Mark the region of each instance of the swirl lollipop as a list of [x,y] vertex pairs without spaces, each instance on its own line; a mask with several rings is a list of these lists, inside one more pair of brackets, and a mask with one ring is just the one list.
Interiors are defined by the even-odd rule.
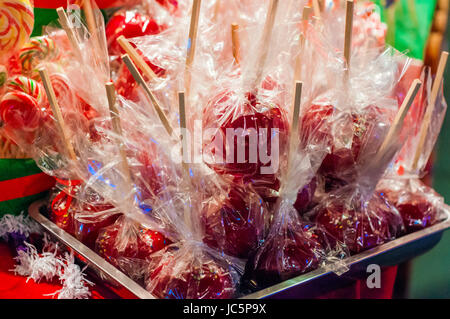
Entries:
[[0,116],[4,124],[14,130],[33,131],[37,129],[41,118],[38,104],[35,98],[27,94],[20,91],[13,91],[7,93],[0,102]]
[[32,32],[34,23],[33,4],[28,0],[0,0],[0,54],[3,55],[7,53],[13,53],[19,49],[25,44]]
[[23,46],[19,53],[19,60],[21,64],[23,73],[26,74],[32,74],[34,78],[34,76],[38,76],[36,69],[37,65],[42,61],[46,59],[50,60],[56,58],[58,54],[58,51],[54,41],[50,38],[46,36],[42,36],[40,37],[34,37],[28,42]]
[[44,97],[42,85],[38,82],[25,76],[17,75],[12,78],[12,79],[8,81],[7,88],[9,92],[14,90],[21,91],[31,96],[37,100],[38,104],[44,103]]

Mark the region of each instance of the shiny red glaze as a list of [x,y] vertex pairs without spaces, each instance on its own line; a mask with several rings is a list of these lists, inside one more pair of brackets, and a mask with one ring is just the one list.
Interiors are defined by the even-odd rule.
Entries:
[[389,201],[395,205],[401,216],[407,233],[412,233],[426,228],[436,223],[439,218],[439,214],[438,210],[429,199],[425,196],[407,189],[403,189],[401,192],[401,199],[398,198],[396,192],[385,190],[380,192],[382,196],[385,196]]
[[404,223],[407,233],[411,233],[429,227],[435,223],[437,219],[438,213],[435,207],[428,201],[423,197],[416,195],[414,195],[409,201],[396,206],[399,211]]
[[294,204],[294,208],[301,214],[305,213],[309,207],[313,200],[314,196],[317,186],[317,179],[314,177],[310,182],[301,189],[299,190],[296,201]]
[[311,105],[304,115],[301,119],[300,124],[300,132],[301,140],[305,143],[322,143],[326,146],[329,146],[332,142],[332,138],[330,129],[330,125],[331,117],[334,112],[334,107],[331,105]]
[[103,257],[116,267],[120,264],[119,260],[123,258],[128,259],[146,260],[153,253],[162,249],[171,243],[168,239],[165,238],[161,233],[153,231],[143,226],[128,226],[131,228],[129,232],[122,233],[122,236],[129,236],[129,238],[118,238],[121,227],[125,227],[122,222],[119,221],[114,224],[103,229],[96,241],[96,251]]
[[337,240],[346,244],[351,253],[356,254],[362,251],[375,247],[391,240],[395,237],[400,226],[396,217],[392,212],[388,211],[381,207],[378,207],[375,202],[370,203],[365,211],[361,212],[345,208],[343,204],[335,202],[330,203],[319,211],[316,220],[317,224],[322,225],[331,236],[330,241]]
[[[348,125],[352,125],[352,129],[353,133],[350,147],[339,147],[331,139],[331,153],[325,157],[319,171],[326,179],[326,186],[327,190],[333,189],[337,186],[342,186],[353,180],[357,176],[356,165],[361,159],[364,154],[362,149],[363,145],[369,145],[372,143],[367,139],[374,138],[378,136],[371,136],[372,128],[378,124],[380,109],[375,106],[369,106],[363,109],[361,113],[353,113],[347,117],[344,113],[340,118],[334,120],[341,121],[348,122]],[[329,122],[328,122],[328,132],[332,131]],[[320,117],[320,112],[316,114]]]
[[[113,206],[108,204],[92,205],[85,204],[82,208],[83,216],[81,217],[75,214],[74,222],[75,230],[75,234],[78,240],[93,250],[95,247],[95,243],[98,237],[101,230],[102,229],[113,224],[120,216],[121,214],[117,213],[113,214],[97,214],[113,208]],[[93,215],[89,215],[90,212]]]
[[253,250],[257,248],[259,241],[263,239],[265,228],[264,215],[267,214],[264,205],[255,198],[253,199],[237,189],[232,189],[229,194],[228,199],[214,208],[206,210],[202,212],[202,221],[205,233],[204,242],[211,247],[219,249],[232,256],[243,258],[247,258]]
[[257,260],[251,260],[250,264],[252,268],[250,276],[255,280],[260,287],[269,286],[289,279],[302,274],[313,270],[317,268],[324,253],[322,246],[316,238],[307,234],[300,223],[292,223],[271,236],[269,236],[257,254]]
[[198,266],[199,262],[193,262],[192,264],[182,265],[186,267],[178,267],[175,273],[172,268],[177,266],[178,261],[172,259],[170,262],[162,263],[150,273],[150,281],[156,282],[156,286],[150,292],[157,297],[163,299],[229,299],[233,297],[234,289],[232,277],[226,270],[213,261],[205,262]]
[[[279,129],[279,156],[285,155],[289,126],[285,114],[277,105],[263,105],[257,101],[256,96],[250,93],[246,93],[246,98],[239,102],[239,105],[232,105],[237,101],[235,92],[225,91],[211,100],[203,112],[203,129],[217,129],[223,138],[222,151],[224,163],[215,163],[211,165],[218,173],[229,174],[234,176],[239,180],[247,184],[251,184],[263,199],[270,202],[275,197],[274,193],[278,191],[280,186],[277,172],[270,174],[261,174],[261,167],[270,167],[270,163],[263,163],[258,154],[256,162],[252,163],[250,157],[250,137],[243,135],[254,129],[258,135],[258,142],[257,149],[259,154],[261,144],[266,145],[266,149],[270,157],[271,143],[271,135],[274,129]],[[230,163],[226,163],[227,153],[226,147],[227,141],[227,129],[234,129],[232,130],[242,129],[242,137],[244,137],[244,145],[238,145],[238,139],[236,136],[233,141],[234,149],[234,160]],[[238,163],[238,148],[243,147],[245,154],[245,158],[244,163]],[[205,141],[204,149],[211,150],[211,154],[215,154],[215,150],[211,149],[212,141]],[[261,141],[261,129],[267,129],[267,136],[265,141]],[[218,123],[222,124],[218,127]]]

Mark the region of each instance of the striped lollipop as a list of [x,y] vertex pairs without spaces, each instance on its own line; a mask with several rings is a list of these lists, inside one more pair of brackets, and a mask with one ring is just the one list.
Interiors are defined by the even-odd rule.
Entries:
[[0,0],[0,56],[8,54],[8,56],[21,48],[25,44],[32,32],[34,23],[33,5],[32,5],[31,0]]
[[18,90],[16,91],[21,91],[31,96],[37,100],[38,104],[40,104],[44,101],[44,97],[42,85],[38,82],[25,76],[17,75],[10,80],[7,85],[7,89],[11,91]]
[[36,130],[38,127],[41,119],[39,107],[36,99],[33,97],[21,91],[12,91],[5,94],[5,95],[0,102],[0,116],[4,126],[13,130],[17,130],[30,132]]
[[22,66],[22,71],[26,74],[30,75],[34,78],[33,73],[37,75],[36,68],[42,60],[51,60],[57,57],[58,53],[57,48],[53,40],[47,36],[32,37],[22,48],[19,53],[19,59]]

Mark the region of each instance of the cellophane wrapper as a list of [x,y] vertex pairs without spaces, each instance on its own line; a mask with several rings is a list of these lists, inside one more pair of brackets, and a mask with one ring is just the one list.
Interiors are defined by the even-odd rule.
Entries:
[[444,198],[421,180],[426,173],[426,169],[430,156],[434,149],[446,114],[447,106],[441,87],[438,94],[431,117],[431,121],[425,136],[424,143],[418,158],[416,168],[414,164],[417,150],[421,136],[421,130],[425,117],[425,113],[430,106],[431,86],[432,82],[430,69],[426,67],[422,69],[421,79],[424,84],[411,110],[411,116],[408,120],[413,128],[395,162],[377,186],[378,193],[385,198],[397,208],[403,220],[407,233],[411,233],[433,225],[448,217],[448,207],[444,202]]

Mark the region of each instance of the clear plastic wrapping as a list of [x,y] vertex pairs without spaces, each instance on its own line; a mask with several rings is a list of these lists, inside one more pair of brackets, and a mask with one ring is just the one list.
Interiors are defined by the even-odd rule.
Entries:
[[426,167],[439,135],[446,114],[447,106],[441,87],[438,93],[430,120],[430,124],[427,131],[425,131],[424,142],[420,152],[416,155],[422,132],[421,128],[425,120],[425,114],[428,108],[432,107],[430,100],[432,81],[429,68],[425,67],[422,71],[421,78],[424,84],[420,92],[419,97],[413,105],[411,111],[410,123],[414,123],[404,146],[396,158],[395,163],[380,182],[377,187],[377,192],[397,208],[403,220],[407,233],[409,233],[423,229],[435,224],[445,218],[445,213],[448,209],[444,202],[444,198],[438,194],[420,179],[426,174]]

